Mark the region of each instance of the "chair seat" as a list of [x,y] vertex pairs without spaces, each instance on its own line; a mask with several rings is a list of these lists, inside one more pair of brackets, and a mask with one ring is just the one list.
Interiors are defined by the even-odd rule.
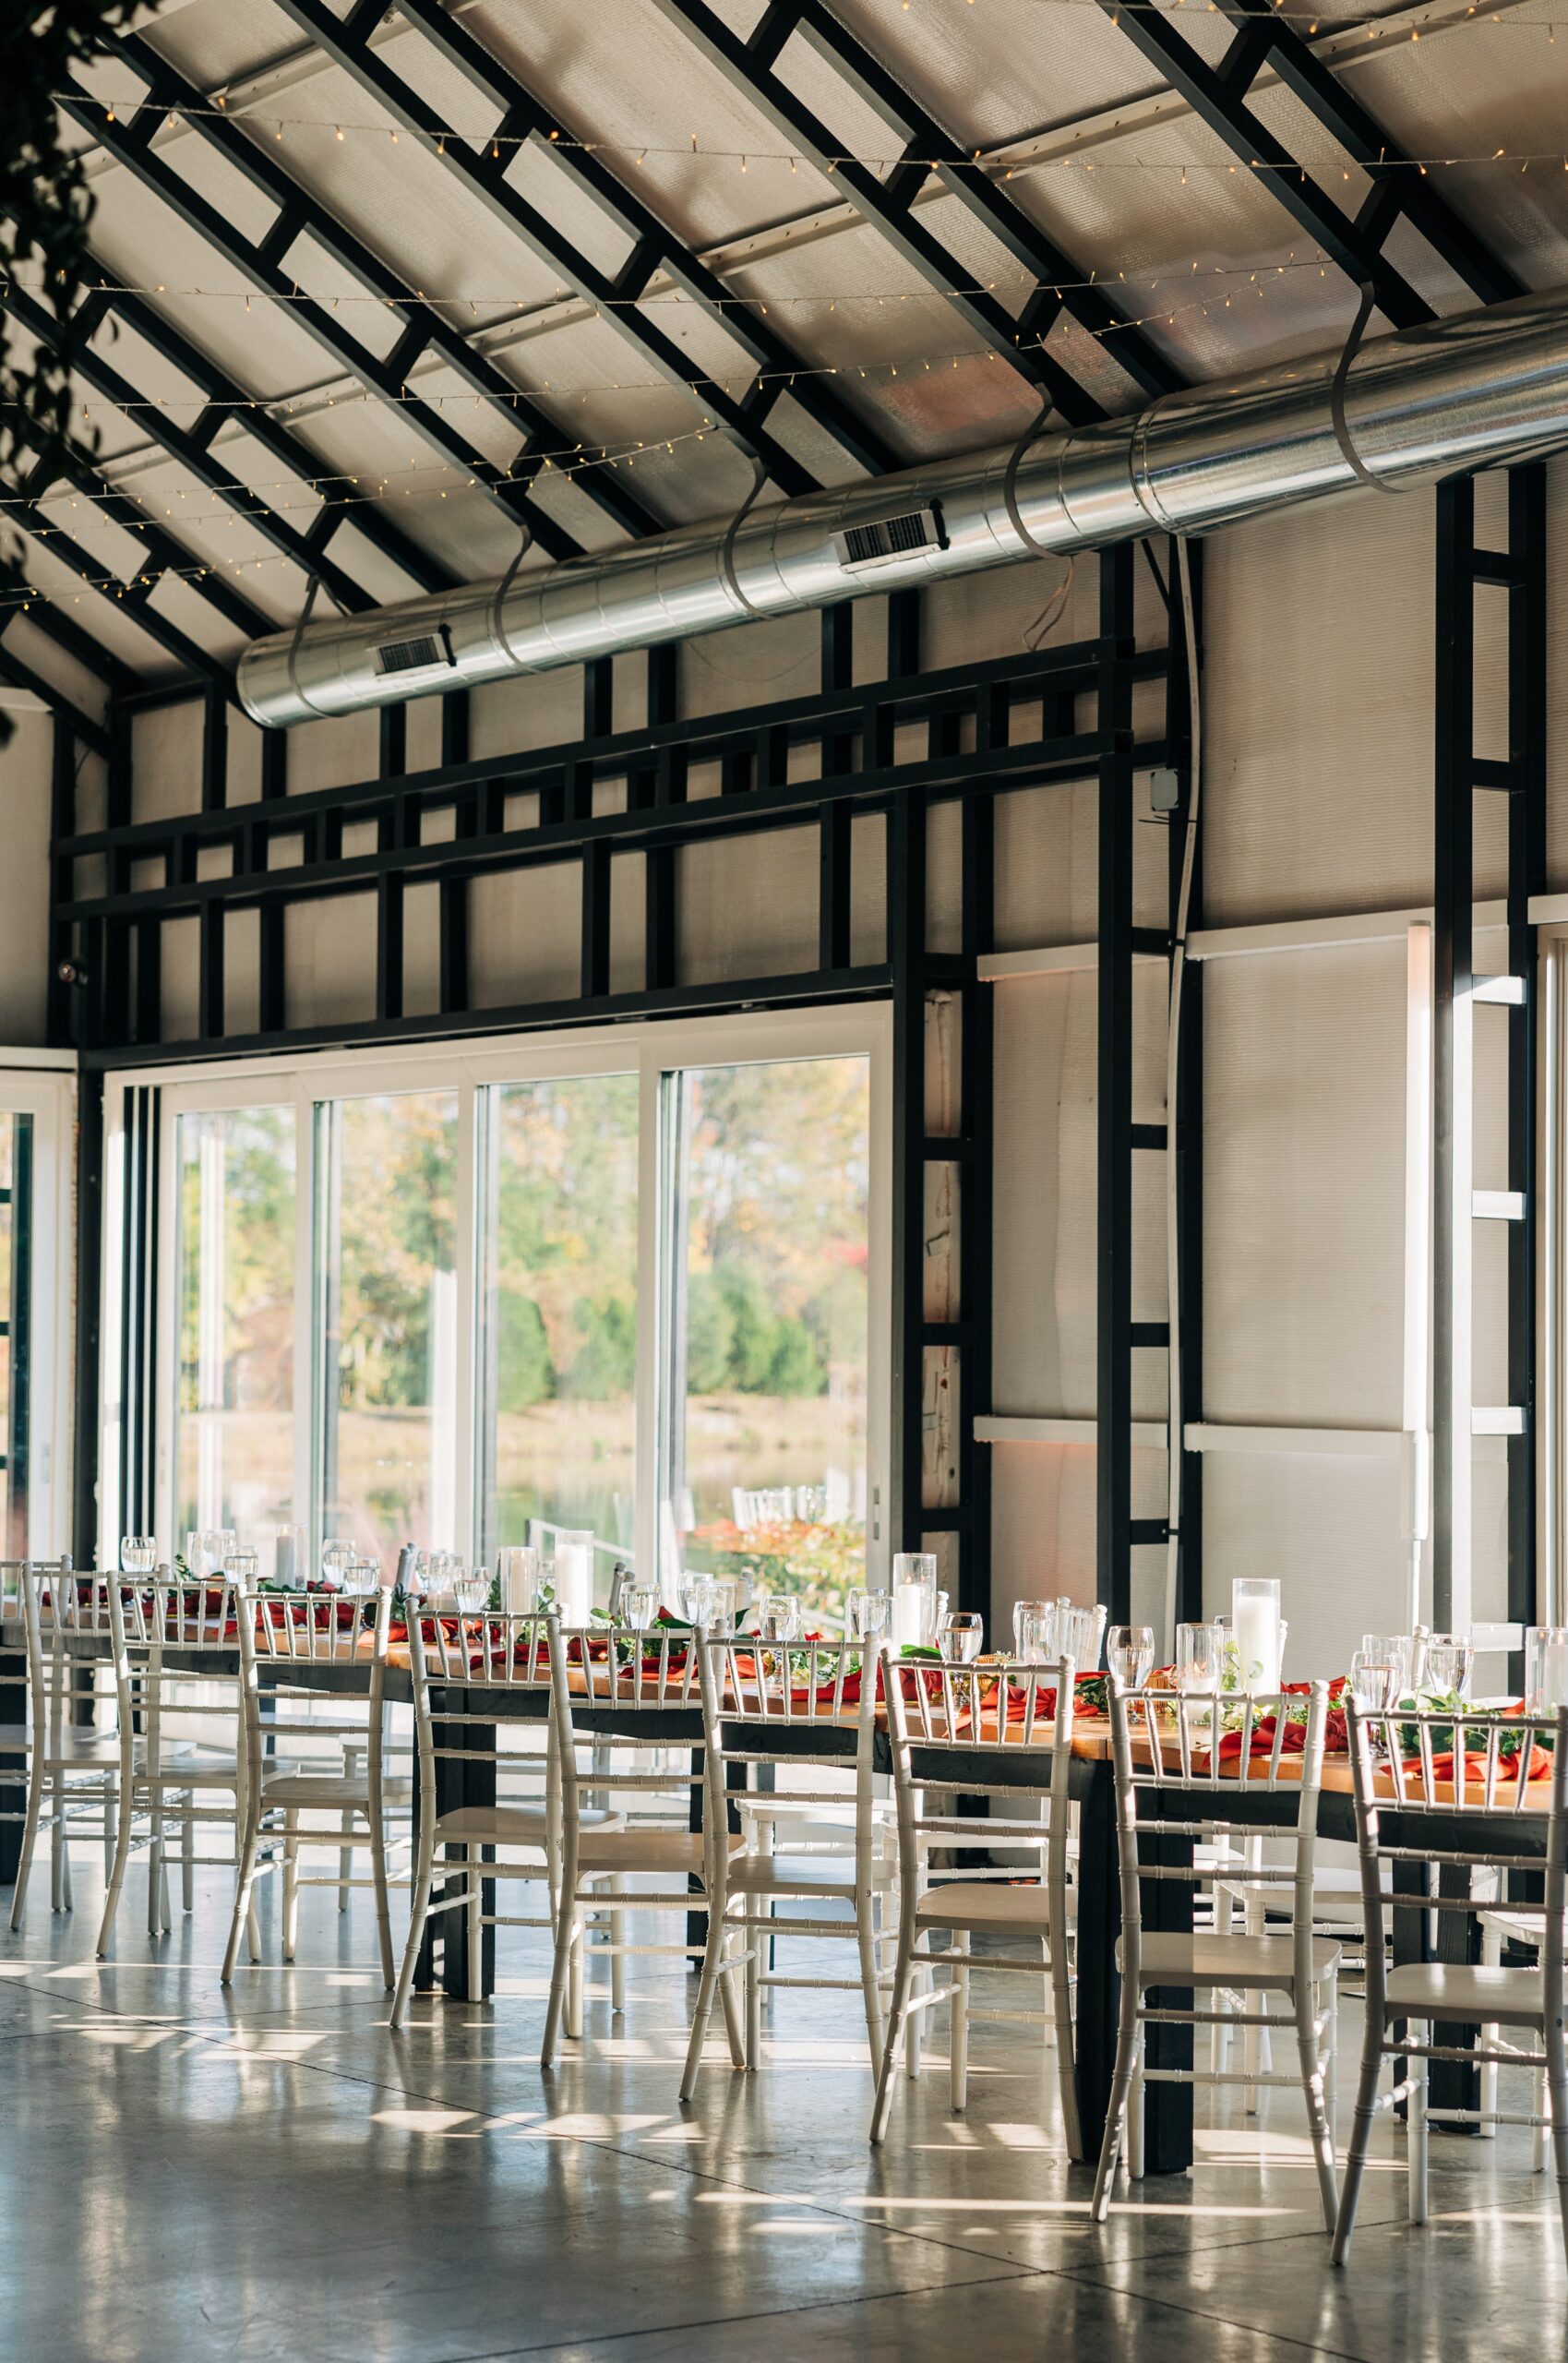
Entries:
[[[56,1735],[58,1745],[46,1753],[44,1760],[51,1769],[82,1764],[114,1764],[118,1760],[119,1734],[92,1728],[64,1726]],[[19,1754],[30,1750],[32,1740],[31,1727],[23,1723],[0,1723],[0,1754]]]
[[[857,1889],[853,1856],[832,1857],[745,1853],[732,1859],[729,1873],[730,1891],[761,1895],[830,1898],[853,1901]],[[894,1883],[892,1865],[873,1865],[870,1884],[874,1889],[886,1890]]]
[[1049,1924],[1048,1890],[1043,1885],[1017,1886],[997,1882],[953,1882],[930,1889],[920,1900],[916,1912],[916,1926],[963,1930],[1003,1932],[1035,1937],[1047,1935]]
[[1384,2006],[1389,2015],[1453,2022],[1524,2024],[1541,2021],[1544,2009],[1544,1978],[1537,1970],[1434,1962],[1405,1964],[1393,1969],[1388,1975]]
[[[547,1842],[548,1818],[543,1806],[496,1805],[459,1808],[438,1817],[435,1827],[437,1843],[511,1843],[541,1848]],[[624,1816],[603,1808],[584,1809],[580,1817],[582,1828],[616,1831],[625,1827]]]
[[[1182,1988],[1202,1986],[1284,1987],[1293,1982],[1296,1947],[1292,1936],[1253,1936],[1145,1931],[1142,1938],[1142,1984]],[[1311,1949],[1313,1978],[1325,1977],[1340,1962],[1343,1948],[1332,1939],[1313,1938]],[[1118,1943],[1118,1962],[1121,1960],[1121,1943]]]
[[[299,1770],[262,1776],[263,1806],[293,1809],[369,1810],[369,1784],[364,1771],[352,1774]],[[413,1797],[413,1778],[397,1776],[383,1780],[383,1803],[406,1805]]]
[[[625,1828],[624,1823],[619,1830],[584,1839],[578,1849],[580,1872],[701,1874],[704,1865],[704,1839],[701,1833]],[[732,1854],[745,1847],[743,1837],[731,1833],[728,1841]]]

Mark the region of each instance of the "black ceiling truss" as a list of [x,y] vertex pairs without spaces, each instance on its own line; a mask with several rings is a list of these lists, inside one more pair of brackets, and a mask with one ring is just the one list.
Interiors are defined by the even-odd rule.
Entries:
[[57,720],[95,753],[108,753],[108,735],[103,726],[81,711],[66,693],[34,669],[14,652],[0,644],[0,677],[13,687],[35,696]]
[[[765,414],[784,387],[781,378],[754,390],[757,399],[743,403],[698,366],[636,304],[672,244],[668,232],[602,172],[592,176],[595,201],[613,213],[635,240],[627,270],[618,276],[599,267],[571,245],[551,220],[520,193],[507,178],[518,139],[547,135],[556,119],[459,25],[438,10],[407,12],[501,112],[497,129],[508,144],[496,154],[497,141],[478,153],[463,139],[442,140],[443,116],[387,63],[369,39],[385,9],[360,10],[342,23],[318,0],[276,0],[280,8],[403,126],[420,135],[449,174],[581,298],[602,307],[602,317],[664,381],[695,398],[760,463],[782,490],[792,496],[818,489],[819,480],[765,426]],[[893,464],[885,449],[861,426],[855,438],[860,465],[873,453],[880,467]],[[709,305],[729,330],[738,306],[719,304],[716,282]],[[842,428],[850,415],[840,404],[832,414]],[[702,271],[695,258],[686,258],[688,272]]]
[[[323,586],[346,612],[359,611],[372,604],[370,594],[325,550],[277,512],[257,494],[243,485],[211,450],[209,439],[221,419],[221,411],[209,410],[197,432],[180,426],[90,345],[95,322],[116,302],[114,293],[96,290],[85,302],[74,323],[80,335],[72,360],[73,374],[102,400],[124,411],[129,424],[247,520],[277,552],[294,560],[306,574],[318,573]],[[50,310],[12,282],[0,288],[0,300],[33,335],[59,349],[65,330]],[[309,455],[297,446],[289,464],[296,466]]]
[[[268,151],[232,118],[216,113],[192,114],[191,126],[277,208],[274,222],[257,246],[134,132],[139,120],[160,121],[164,108],[203,106],[205,97],[136,37],[115,39],[111,47],[149,84],[147,96],[130,122],[84,97],[63,102],[73,118],[265,296],[288,302],[290,318],[350,377],[381,400],[396,402],[405,425],[443,460],[485,485],[508,518],[527,524],[543,551],[557,558],[581,555],[581,545],[532,498],[532,484],[561,443],[560,430],[512,381],[293,181]],[[300,298],[284,258],[306,235],[339,262],[403,323],[403,336],[383,360],[358,341],[323,303]],[[406,382],[418,358],[433,353],[481,398],[497,406],[523,438],[523,449],[507,470],[497,466]],[[574,479],[622,532],[645,534],[657,523],[615,469],[592,467]]]
[[[1141,330],[1130,326],[1107,294],[1083,284],[1089,277],[997,184],[974,170],[972,156],[936,124],[818,0],[772,0],[748,40],[735,33],[707,0],[656,0],[656,4],[784,136],[840,186],[851,203],[955,310],[984,344],[1003,357],[1072,425],[1104,416],[1101,405],[1039,342],[1059,307],[1105,342],[1107,353],[1146,391],[1168,392],[1185,382]],[[894,126],[905,144],[905,162],[885,181],[871,168],[844,157],[843,143],[775,70],[780,51],[797,30],[834,62]],[[972,282],[952,256],[916,219],[912,206],[934,162],[947,186],[1040,283],[1035,297],[1018,318]]]
[[[1258,180],[1270,189],[1299,226],[1356,284],[1371,283],[1379,309],[1397,329],[1420,325],[1435,318],[1433,307],[1386,257],[1386,240],[1399,217],[1406,219],[1479,302],[1490,304],[1525,292],[1522,283],[1453,210],[1430,174],[1422,174],[1294,27],[1262,0],[1230,0],[1231,12],[1244,18],[1217,66],[1204,61],[1167,14],[1150,7],[1121,7],[1117,0],[1098,0],[1101,7]],[[1328,197],[1316,179],[1263,124],[1246,102],[1265,63],[1366,174],[1372,186],[1356,215],[1348,215]]]

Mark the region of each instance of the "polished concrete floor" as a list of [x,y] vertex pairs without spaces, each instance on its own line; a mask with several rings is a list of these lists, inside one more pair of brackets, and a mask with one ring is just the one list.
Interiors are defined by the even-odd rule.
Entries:
[[156,1944],[137,1925],[142,1891],[127,1891],[114,1962],[93,1961],[98,1881],[84,1859],[74,1916],[52,1917],[44,1881],[19,1936],[0,1937],[0,2224],[5,2228],[0,2357],[28,2363],[500,2363],[506,2357],[795,2358],[1142,2355],[1167,2358],[1543,2358],[1568,2349],[1568,2289],[1551,2180],[1528,2173],[1527,2135],[1434,2141],[1432,2221],[1418,2230],[1404,2222],[1403,2136],[1385,2131],[1367,2185],[1352,2268],[1331,2272],[1295,2095],[1267,2094],[1263,2117],[1200,2094],[1199,2161],[1190,2177],[1120,2187],[1108,2227],[1088,2223],[1089,2174],[1066,2166],[1051,2093],[1031,2034],[976,2029],[967,2117],[950,2115],[940,2020],[921,2082],[901,2087],[885,2152],[865,2144],[871,2081],[851,1997],[796,1992],[774,1997],[765,2072],[736,2077],[715,2044],[695,2107],[676,2104],[688,1982],[666,1964],[639,1963],[624,2019],[591,2004],[588,2039],[544,2079],[537,2062],[546,1972],[539,1937],[504,1932],[501,1992],[485,2008],[422,2000],[406,2034],[394,2040],[363,1913],[340,1921],[325,1895],[305,1899],[298,1966],[281,1967],[270,1917],[268,1959],[222,1994],[215,1973],[228,1918],[220,1874],[204,1874],[196,1912]]

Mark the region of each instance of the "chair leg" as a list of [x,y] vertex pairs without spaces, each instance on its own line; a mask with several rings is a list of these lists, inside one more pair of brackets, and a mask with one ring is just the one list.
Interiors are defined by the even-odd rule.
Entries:
[[66,1817],[67,1794],[63,1789],[60,1799],[61,1814],[60,1824],[61,1852],[60,1855],[63,1907],[65,1913],[70,1913],[74,1909],[74,1897],[68,1821]]
[[1538,2071],[1534,2080],[1535,2100],[1533,2114],[1536,2119],[1531,2131],[1531,2171],[1538,2174],[1545,2171],[1549,2134],[1553,2116],[1551,2108],[1549,2071],[1544,2069]]
[[182,1822],[181,1846],[182,1909],[186,1915],[193,1912],[195,1901],[195,1829],[193,1817],[187,1812]]
[[690,2103],[695,2094],[716,1984],[721,1985],[725,2000],[725,2021],[732,2023],[731,2045],[733,2064],[742,2068],[748,2064],[743,2042],[739,2059],[736,2059],[733,2028],[734,2002],[729,1973],[721,1974],[734,1924],[717,1912],[710,1912],[699,1986],[678,2097],[683,2105]]
[[298,1907],[298,1809],[291,1807],[285,1810],[282,1865],[282,1911],[281,1952],[285,1963],[293,1963],[296,1951]]
[[883,2142],[891,2106],[892,2090],[908,2021],[908,2001],[915,1965],[912,1957],[913,1937],[901,1929],[887,2020],[882,2059],[878,2079],[869,2139],[874,2147]]
[[855,1909],[862,1988],[870,2056],[874,2070],[880,2054],[882,2030],[876,1917],[880,1901],[873,1890],[857,1891]]
[[[917,2081],[922,2071],[923,2055],[924,2010],[907,2016],[904,2044],[904,2064],[906,2076],[912,2081]],[[926,1962],[920,1961],[915,1966],[912,1992],[919,1997],[928,1994],[934,1982],[931,1970]]]
[[[1071,1988],[1068,1974],[1057,1973],[1053,1955],[1053,1998],[1058,2082],[1068,2157],[1076,2163],[1083,2160],[1083,2142],[1077,2092]],[[1059,1940],[1065,1946],[1065,1930]]]
[[64,1789],[57,1781],[52,1784],[50,1823],[52,1911],[57,1914],[65,1911],[65,1861]]
[[554,2062],[557,2037],[566,2002],[572,1957],[580,1941],[581,1925],[576,1891],[576,1863],[574,1854],[566,1864],[557,1927],[550,1990],[541,2051],[541,2068],[548,2069]]
[[117,1814],[116,1847],[113,1867],[107,1888],[96,1949],[98,1959],[106,1958],[109,1949],[116,1914],[127,1868],[134,1826],[135,1788],[128,1757],[123,1759]]
[[[625,1914],[612,1908],[608,1919],[611,1947],[610,1970],[612,2014],[617,2016],[624,2014],[626,2004],[626,1957],[620,1949],[625,1940]],[[611,1899],[625,1893],[624,1882],[618,1874],[606,1881],[606,1890]]]
[[1408,2221],[1419,2225],[1428,2220],[1429,2201],[1427,2092],[1429,2064],[1423,2057],[1409,2061],[1411,2089],[1407,2107]]
[[971,1949],[968,1931],[954,1931],[951,1941],[953,1957],[950,2007],[950,2089],[952,2111],[961,2115],[966,2106],[967,2082],[969,1973],[965,1964]]
[[1130,1980],[1124,1979],[1112,2086],[1091,2205],[1091,2221],[1103,2224],[1108,2216],[1110,2190],[1140,2052],[1140,2027],[1137,2015],[1137,1991]]
[[[351,1881],[353,1877],[353,1850],[350,1843],[339,1849],[339,1913],[345,1914],[349,1908]],[[345,1837],[352,1839],[354,1826],[354,1810],[351,1807],[343,1810],[340,1817],[340,1829]]]
[[1315,2028],[1316,1989],[1310,1986],[1293,1994],[1300,2069],[1326,2229],[1331,2235],[1335,2228],[1338,2199],[1332,2129],[1325,2110],[1323,2077]]
[[1336,2215],[1331,2261],[1341,2267],[1348,2261],[1361,2182],[1374,2123],[1382,2057],[1382,2028],[1369,2011],[1351,2134]]
[[[1478,2105],[1482,2119],[1474,2129],[1477,2138],[1495,2139],[1496,2126],[1484,2120],[1496,2112],[1499,2105],[1499,2069],[1495,2060],[1483,2066],[1478,2072]],[[1502,1931],[1494,1925],[1483,1925],[1481,1935],[1481,1964],[1487,1967],[1501,1967],[1502,1945]],[[1483,2048],[1496,2050],[1500,2041],[1500,2027],[1493,2022],[1479,2028],[1480,2044]]]
[[1329,1973],[1325,1992],[1326,2021],[1325,2025],[1324,2109],[1331,2145],[1337,2138],[1338,2077],[1338,2018],[1337,1967]]
[[260,1786],[257,1782],[245,1803],[236,1888],[229,1936],[220,1982],[225,1987],[231,1984],[237,1959],[242,1928],[251,1931],[250,1958],[255,1962],[260,1956],[255,1935],[254,1887],[262,1817]]
[[25,1817],[9,1924],[15,1933],[20,1925],[27,1887],[36,1841],[42,1798],[43,1780],[42,1757],[35,1753],[30,1779],[25,1809]]
[[1145,2101],[1146,2028],[1140,2022],[1135,2046],[1132,2079],[1128,2101],[1124,2131],[1127,2169],[1130,2182],[1142,2182],[1145,2174]]
[[1547,2060],[1546,2077],[1556,2181],[1565,2249],[1568,2249],[1568,2043],[1562,2020],[1549,2021],[1544,2029]]
[[411,1875],[412,1907],[410,1926],[397,1983],[389,2021],[392,2033],[401,2032],[406,2021],[408,2006],[429,1913],[435,1865],[434,1836],[422,1829]]
[[770,1943],[769,1924],[772,1919],[771,1899],[762,1900],[748,1913],[745,1925],[747,1958],[744,1972],[745,2040],[746,2066],[754,2072],[760,2068],[762,2054],[761,2016],[761,1977],[764,1956],[763,1948]]
[[483,1852],[477,1844],[470,1844],[464,1849],[466,1936],[468,1973],[468,2000],[472,2003],[483,2002],[484,1945],[483,1893]]

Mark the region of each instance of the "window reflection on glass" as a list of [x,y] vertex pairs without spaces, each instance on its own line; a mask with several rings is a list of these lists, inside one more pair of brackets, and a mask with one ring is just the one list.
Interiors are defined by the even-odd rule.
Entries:
[[666,1266],[664,1298],[664,1406],[661,1412],[662,1527],[664,1561],[746,1577],[768,1589],[797,1592],[810,1608],[842,1616],[847,1588],[864,1581],[867,1474],[869,1061],[860,1056],[688,1070],[665,1079]]
[[232,1529],[255,1544],[293,1516],[295,1124],[293,1107],[185,1114],[178,1123],[178,1285],[179,1338],[175,1541],[190,1529]]
[[455,1092],[440,1090],[329,1102],[317,1110],[317,1315],[321,1346],[317,1478],[319,1533],[347,1538],[381,1559],[393,1555],[404,1541],[449,1549],[457,1532],[457,1310],[455,1189],[459,1104]]
[[[483,1342],[485,1415],[482,1424],[485,1549],[526,1541],[531,1520],[591,1531],[603,1542],[632,1545],[637,1325],[638,1083],[634,1074],[532,1082],[487,1094],[486,1273]],[[609,1567],[602,1557],[596,1571],[602,1597]]]

